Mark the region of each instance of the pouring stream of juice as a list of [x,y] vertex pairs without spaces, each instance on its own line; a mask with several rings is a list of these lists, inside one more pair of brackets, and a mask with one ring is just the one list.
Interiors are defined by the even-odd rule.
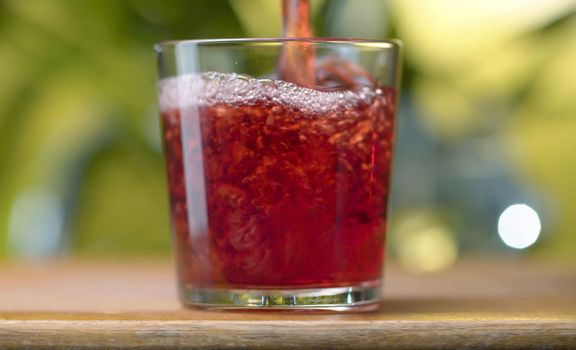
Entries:
[[[376,82],[365,70],[349,61],[335,58],[325,58],[320,62],[316,63],[316,52],[313,44],[305,41],[293,42],[284,42],[279,64],[279,71],[280,79],[308,88],[326,91],[356,89],[363,86],[374,86]],[[288,38],[309,38],[313,36],[310,20],[310,5],[309,0],[282,0],[283,24],[283,37]]]
[[[283,80],[294,83],[298,85],[310,88],[315,88],[315,76],[314,67],[315,51],[312,44],[304,42],[285,42],[280,60],[280,73]],[[282,0],[283,26],[283,36],[286,38],[301,38],[312,37],[313,35],[310,23],[310,7],[309,0]]]

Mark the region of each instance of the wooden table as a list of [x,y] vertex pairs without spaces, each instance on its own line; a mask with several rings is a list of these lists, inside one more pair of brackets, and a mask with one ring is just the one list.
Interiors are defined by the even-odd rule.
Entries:
[[113,349],[242,348],[405,348],[576,348],[576,269],[572,266],[557,266],[529,261],[464,261],[445,272],[422,275],[409,274],[393,267],[387,269],[385,299],[379,312],[346,315],[322,314],[211,312],[181,308],[176,298],[172,268],[168,262],[66,262],[0,266],[0,348],[60,349],[103,348]]

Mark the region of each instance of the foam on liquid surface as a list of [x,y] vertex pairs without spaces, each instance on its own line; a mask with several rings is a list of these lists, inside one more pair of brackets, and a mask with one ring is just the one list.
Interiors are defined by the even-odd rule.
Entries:
[[367,87],[363,87],[355,91],[320,91],[303,87],[280,80],[258,79],[233,73],[229,74],[225,73],[208,72],[200,74],[190,74],[161,80],[159,84],[160,107],[162,111],[180,108],[215,105],[223,103],[229,105],[279,104],[311,114],[327,113],[351,108],[372,103],[375,96],[382,93],[380,89],[373,90]]

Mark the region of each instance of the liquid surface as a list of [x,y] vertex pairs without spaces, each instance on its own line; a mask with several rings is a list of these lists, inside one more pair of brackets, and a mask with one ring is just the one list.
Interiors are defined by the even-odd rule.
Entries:
[[250,78],[233,74],[207,73],[164,80],[159,84],[172,213],[181,280],[184,284],[207,287],[279,287],[287,286],[316,287],[345,285],[379,279],[381,275],[393,133],[394,91],[388,88],[338,92],[323,92],[300,87],[291,83]]
[[378,94],[383,94],[383,89],[373,89],[366,87],[359,88],[354,91],[322,91],[301,87],[295,84],[279,80],[257,79],[243,75],[211,72],[200,74],[191,74],[162,80],[159,85],[160,105],[162,110],[222,104],[235,105],[244,105],[265,104],[269,105],[278,104],[313,115],[345,109],[361,105],[371,104]]

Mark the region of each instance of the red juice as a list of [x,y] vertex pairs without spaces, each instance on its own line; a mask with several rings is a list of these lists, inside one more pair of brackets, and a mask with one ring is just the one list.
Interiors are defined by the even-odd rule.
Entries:
[[349,91],[321,91],[278,80],[258,79],[234,74],[204,73],[165,79],[160,83],[160,99],[168,173],[172,224],[175,238],[181,285],[206,288],[309,288],[347,286],[380,280],[382,268],[392,150],[395,91],[386,87],[358,87]]

